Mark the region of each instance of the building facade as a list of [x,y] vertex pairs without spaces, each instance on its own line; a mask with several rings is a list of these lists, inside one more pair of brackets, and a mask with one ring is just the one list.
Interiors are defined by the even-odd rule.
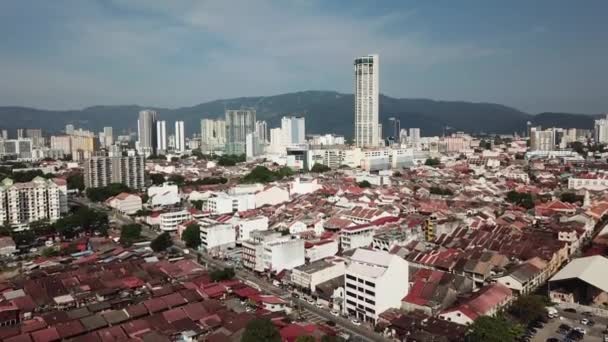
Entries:
[[226,134],[226,141],[225,152],[228,154],[240,155],[246,153],[246,145],[247,135],[255,132],[256,126],[256,114],[255,110],[246,110],[243,109],[239,110],[227,110],[225,114]]
[[104,156],[95,156],[84,161],[84,171],[85,187],[90,188],[104,187],[112,183],[122,183],[133,189],[143,189],[145,186],[144,176],[145,162],[144,156],[138,155],[133,156],[116,156],[112,157]]
[[156,130],[158,118],[158,112],[151,110],[143,110],[139,112],[138,127],[138,141],[137,148],[140,153],[145,156],[148,156],[155,153],[154,137],[156,137]]
[[36,177],[31,182],[17,183],[8,178],[4,179],[0,185],[0,222],[7,223],[13,226],[24,226],[32,222],[43,220],[47,220],[53,222],[60,218],[61,210],[61,191],[60,186],[53,181],[40,177]]
[[355,118],[354,120],[355,126],[354,138],[356,147],[374,147],[379,146],[381,139],[379,120],[379,55],[370,55],[356,58],[354,63],[355,81]]

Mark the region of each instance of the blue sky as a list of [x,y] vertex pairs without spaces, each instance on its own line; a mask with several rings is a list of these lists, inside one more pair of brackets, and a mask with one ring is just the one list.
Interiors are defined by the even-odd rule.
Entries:
[[353,92],[352,59],[360,54],[379,53],[381,61],[381,92],[397,97],[496,102],[531,112],[552,111],[591,113],[608,112],[608,29],[605,24],[608,0],[569,1],[555,0],[371,1],[273,0],[7,0],[0,3],[0,105],[22,105],[56,109],[78,108],[100,104],[135,104],[170,107],[188,106],[215,99],[243,96],[271,95],[300,90],[331,90]]

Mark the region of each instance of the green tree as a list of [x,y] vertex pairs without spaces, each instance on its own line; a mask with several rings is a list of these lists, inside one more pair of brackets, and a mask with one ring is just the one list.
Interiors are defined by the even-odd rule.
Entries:
[[322,173],[327,172],[331,170],[331,168],[323,164],[317,163],[315,163],[311,169],[310,172],[317,173]]
[[201,242],[200,233],[200,227],[197,223],[193,223],[189,225],[188,225],[182,234],[182,240],[184,241],[186,246],[190,248],[196,249],[200,246]]
[[522,193],[512,190],[507,193],[506,197],[507,201],[520,206],[526,209],[531,209],[535,207],[534,200],[531,193]]
[[163,174],[157,173],[152,173],[148,175],[153,185],[161,185],[165,182],[165,178]]
[[477,318],[471,326],[466,340],[470,342],[512,342],[522,334],[523,330],[520,326],[512,323],[503,317],[499,316],[498,317],[482,316]]
[[200,200],[194,200],[190,202],[192,203],[191,204],[196,208],[200,210],[202,210],[202,208],[204,201]]
[[321,338],[321,342],[344,342],[344,339],[338,336],[332,335],[325,335]]
[[241,338],[241,342],[281,342],[281,336],[278,330],[270,320],[266,318],[257,318],[250,321],[249,322],[246,327]]
[[560,200],[564,202],[573,203],[580,202],[584,201],[584,200],[583,196],[579,196],[575,194],[577,193],[571,192],[565,192],[560,195]]
[[105,187],[93,188],[88,188],[86,191],[86,195],[91,201],[96,202],[101,202],[106,200],[111,197],[115,196],[123,192],[131,193],[135,192],[125,184],[119,183],[112,183]]
[[125,246],[129,246],[135,242],[139,241],[141,238],[141,233],[142,227],[138,224],[130,224],[122,226],[120,240],[121,244]]
[[427,160],[426,158],[425,164],[426,166],[430,166],[434,167],[439,165],[440,164],[440,160],[437,158],[428,158]]
[[545,297],[538,295],[523,295],[518,298],[509,309],[509,313],[519,320],[519,322],[525,325],[542,318],[546,313],[546,302]]
[[370,182],[366,180],[364,180],[362,181],[357,183],[358,186],[362,188],[370,188],[372,186]]
[[174,183],[179,186],[180,186],[184,185],[185,181],[185,177],[177,174],[172,174],[174,175],[169,176],[168,181]]
[[219,157],[218,161],[218,165],[223,166],[234,166],[238,163],[245,162],[247,157],[243,154],[239,155],[224,155]]
[[75,173],[68,176],[66,180],[68,189],[76,189],[80,191],[83,191],[85,187],[84,182],[84,178],[83,174],[79,173]]
[[41,253],[44,257],[53,257],[58,256],[60,255],[60,251],[58,248],[54,247],[46,247],[48,248],[44,248]]
[[232,268],[225,268],[223,269],[219,269],[213,270],[210,274],[211,279],[216,282],[221,281],[233,279],[235,275],[234,269]]
[[278,178],[276,174],[264,166],[257,166],[246,175],[242,179],[242,183],[268,183],[274,181]]
[[169,233],[168,232],[164,232],[158,236],[151,242],[150,247],[156,252],[164,251],[165,250],[173,245],[173,242]]

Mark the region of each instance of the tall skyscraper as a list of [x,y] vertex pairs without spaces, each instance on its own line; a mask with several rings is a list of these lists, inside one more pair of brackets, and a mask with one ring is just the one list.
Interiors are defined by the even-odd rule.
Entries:
[[104,156],[95,156],[84,161],[84,182],[86,188],[91,188],[104,187],[112,183],[122,183],[133,189],[143,189],[145,186],[144,177],[145,161],[143,156],[139,155],[133,156],[116,156],[112,157]]
[[114,144],[113,129],[112,127],[108,126],[107,126],[103,128],[104,144],[105,147],[108,148]]
[[257,121],[256,124],[256,132],[260,141],[260,143],[267,143],[269,140],[268,133],[268,129],[267,122],[262,120],[263,121]]
[[175,148],[177,152],[184,152],[185,150],[185,141],[184,126],[184,122],[182,121],[176,121],[175,124],[175,138],[176,148]]
[[354,63],[355,79],[355,133],[354,131],[355,145],[358,147],[374,147],[379,146],[381,139],[381,135],[379,121],[379,55],[370,55],[356,58]]
[[225,149],[227,154],[234,154],[238,155],[246,153],[246,140],[247,134],[254,132],[256,127],[256,114],[255,110],[247,110],[241,109],[239,110],[226,110],[225,114],[226,120],[226,147]]
[[21,139],[25,138],[24,129],[17,129],[17,139]]
[[418,146],[420,142],[420,128],[410,128],[409,131],[409,140],[408,140],[411,146]]
[[8,130],[4,129],[1,132],[1,138],[5,140],[8,139]]
[[157,140],[156,145],[158,153],[165,153],[167,150],[167,143],[166,126],[166,122],[163,120],[159,121],[157,121],[156,126]]
[[158,116],[157,112],[150,110],[143,110],[139,112],[138,127],[138,150],[142,155],[147,156],[152,155],[155,151],[154,140],[156,128],[156,121],[158,120]]
[[211,152],[217,149],[223,149],[226,142],[226,125],[224,120],[202,119],[201,122],[201,149],[207,152]]
[[608,114],[607,114],[605,119],[600,119],[595,121],[594,130],[594,138],[596,143],[608,143]]
[[74,132],[74,128],[75,129],[73,124],[67,124],[65,127],[65,133],[68,135],[72,134]]
[[301,144],[305,143],[305,117],[298,117],[292,116],[290,117],[283,117],[281,121],[281,127],[284,139],[284,145],[289,146]]

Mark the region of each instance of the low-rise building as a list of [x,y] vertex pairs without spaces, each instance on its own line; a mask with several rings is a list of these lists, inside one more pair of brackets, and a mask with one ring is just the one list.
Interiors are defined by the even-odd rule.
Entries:
[[180,210],[178,211],[164,212],[159,215],[159,227],[161,231],[171,232],[176,231],[179,224],[183,222],[191,219],[192,217],[189,211],[185,210]]
[[305,257],[308,262],[312,262],[336,255],[339,250],[339,245],[338,240],[329,239],[315,242],[306,242],[305,247]]
[[363,321],[375,323],[381,313],[390,308],[399,308],[401,304],[401,299],[407,295],[409,286],[409,267],[408,262],[398,256],[382,251],[375,251],[357,248],[351,257],[345,272],[345,312]]
[[123,214],[130,215],[136,213],[142,209],[142,202],[141,198],[137,195],[124,192],[112,197],[111,197],[106,200],[106,204],[110,207]]
[[165,183],[159,186],[152,186],[148,188],[147,193],[149,198],[148,202],[150,206],[154,208],[159,207],[175,205],[180,203],[181,201],[179,194],[179,190],[177,185],[172,183]]
[[317,285],[335,278],[343,276],[345,272],[345,263],[343,259],[333,258],[329,258],[327,259],[319,260],[292,269],[291,274],[291,281],[294,286],[301,288],[314,293]]
[[356,226],[354,227],[350,227],[344,228],[340,230],[340,245],[342,250],[345,251],[357,248],[364,247],[371,245],[373,241],[375,228],[372,226]]
[[253,218],[239,219],[233,225],[236,230],[236,236],[237,242],[240,242],[250,240],[252,231],[264,231],[268,230],[268,217],[264,216],[258,216]]
[[285,269],[290,270],[301,265],[305,264],[304,240],[298,239],[293,239],[289,240],[271,242],[264,245],[264,254],[263,258],[264,262],[264,269],[270,272],[274,272],[279,273]]
[[458,306],[444,311],[439,316],[439,318],[462,325],[470,325],[478,318],[482,316],[494,316],[503,308],[511,302],[513,298],[512,291],[507,287],[498,283],[494,283],[481,289],[472,297]]
[[0,237],[0,256],[10,256],[17,252],[16,244],[12,238],[13,237],[7,236],[2,236],[4,237]]
[[209,253],[224,250],[235,246],[236,238],[235,230],[231,224],[214,224],[216,225],[201,226],[200,229],[201,244],[200,248],[208,252]]

